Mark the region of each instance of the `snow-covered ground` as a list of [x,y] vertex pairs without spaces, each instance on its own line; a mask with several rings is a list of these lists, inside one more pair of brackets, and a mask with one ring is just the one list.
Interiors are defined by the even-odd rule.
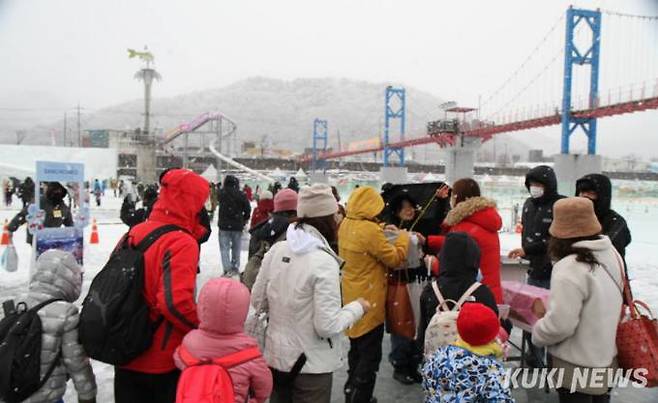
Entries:
[[[636,297],[648,303],[654,311],[658,311],[658,277],[654,273],[658,272],[658,262],[654,260],[658,246],[658,239],[654,234],[658,224],[658,184],[639,182],[616,184],[614,206],[627,220],[633,236],[633,241],[627,252],[627,258],[632,287]],[[92,205],[92,217],[97,218],[100,238],[100,245],[85,245],[85,272],[82,296],[79,303],[85,295],[92,279],[106,261],[112,248],[127,229],[118,219],[121,200],[107,194],[100,209]],[[25,243],[25,229],[21,228],[13,237],[19,257],[19,270],[13,273],[1,272],[0,277],[0,301],[18,297],[25,292],[28,280],[31,256],[31,247]],[[483,192],[498,201],[501,213],[508,227],[513,203],[522,203],[526,195],[518,178],[479,178],[483,184]],[[200,266],[201,273],[198,277],[198,287],[209,279],[221,275],[221,268],[216,225],[210,239],[202,246]],[[94,368],[99,384],[99,402],[111,402],[113,394],[112,387],[113,371],[111,367],[94,361]],[[501,235],[502,252],[505,253],[519,244],[520,240],[518,234],[505,233]],[[13,217],[18,211],[21,202],[15,201],[13,208],[0,207],[0,222]],[[345,203],[350,190],[355,185],[351,182],[338,184]],[[76,401],[74,389],[70,386],[65,401]],[[242,265],[246,264],[246,252],[243,252]],[[90,228],[86,229],[85,239],[88,240]]]

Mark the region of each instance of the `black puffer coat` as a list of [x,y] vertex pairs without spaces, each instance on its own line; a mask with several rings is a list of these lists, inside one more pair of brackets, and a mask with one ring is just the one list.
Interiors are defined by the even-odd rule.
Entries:
[[[249,258],[259,250],[262,241],[266,241],[271,247],[281,236],[285,234],[290,223],[290,216],[284,212],[273,213],[271,218],[254,228],[250,232],[251,236],[249,246]],[[285,240],[285,237],[280,239]]]
[[[472,284],[476,282],[480,259],[480,251],[476,242],[464,232],[452,232],[446,235],[446,239],[439,255],[440,267],[438,282],[438,287],[444,299],[459,300]],[[424,338],[426,329],[438,306],[438,300],[435,295],[431,283],[427,283],[421,295],[421,310],[418,334],[418,341],[420,346],[424,346]],[[497,306],[494,295],[486,285],[481,285],[472,294],[474,300],[488,306],[498,314]]]
[[[45,215],[43,224],[45,228],[73,227],[74,223],[69,206],[63,201],[67,194],[67,190],[62,185],[57,182],[50,182],[45,197],[40,198],[40,208],[44,211]],[[29,205],[26,205],[10,222],[8,226],[9,231],[13,233],[22,225],[27,222],[28,209]],[[32,234],[26,230],[26,243],[32,244]]]
[[543,165],[534,168],[526,174],[525,186],[529,190],[531,181],[544,184],[544,195],[539,198],[528,198],[523,206],[522,219],[523,230],[522,235],[522,247],[530,264],[530,277],[537,280],[550,280],[553,265],[548,255],[548,241],[550,237],[548,231],[553,220],[553,203],[565,197],[557,193],[557,178],[552,168]]
[[632,240],[630,231],[624,218],[615,211],[611,209],[612,187],[610,179],[607,176],[599,174],[589,174],[580,179],[576,183],[576,196],[582,191],[592,191],[596,193],[598,197],[594,202],[595,212],[602,227],[602,233],[608,236],[616,249],[622,257],[625,257],[625,250]]
[[223,186],[218,192],[219,211],[218,212],[218,225],[220,230],[227,231],[242,231],[245,225],[250,218],[251,212],[251,206],[246,196],[239,188],[239,180],[235,177],[231,175],[226,175]]

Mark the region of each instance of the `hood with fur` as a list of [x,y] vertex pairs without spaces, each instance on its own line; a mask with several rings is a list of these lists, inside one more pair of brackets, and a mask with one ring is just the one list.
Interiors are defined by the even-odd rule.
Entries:
[[502,226],[502,220],[496,209],[497,205],[495,201],[491,199],[483,197],[472,197],[458,204],[450,211],[446,217],[445,222],[448,226],[454,226],[463,221],[469,221],[491,232],[497,232]]

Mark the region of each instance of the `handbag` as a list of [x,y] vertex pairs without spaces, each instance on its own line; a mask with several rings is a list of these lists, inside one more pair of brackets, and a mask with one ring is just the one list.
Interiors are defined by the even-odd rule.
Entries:
[[415,339],[416,328],[413,310],[406,281],[402,281],[400,277],[396,276],[397,272],[407,271],[405,270],[398,270],[389,276],[386,300],[386,327],[389,332],[396,335],[402,336],[409,339]]
[[[648,387],[658,386],[658,322],[648,305],[641,301],[632,299],[629,282],[625,275],[624,266],[620,255],[615,251],[620,270],[623,283],[623,290],[614,280],[622,294],[623,301],[620,321],[617,329],[616,342],[618,353],[617,358],[620,368],[625,370],[646,369],[647,373],[644,376]],[[642,383],[643,379],[637,379],[633,373],[632,380]],[[613,279],[609,272],[604,269],[609,276]],[[641,309],[646,313],[641,313]]]
[[251,313],[250,313],[245,321],[244,328],[246,334],[256,339],[261,351],[265,351],[265,344],[268,322],[268,313],[262,309]]
[[13,272],[17,271],[18,267],[18,256],[14,245],[11,239],[9,245],[8,244],[0,257],[0,266],[4,268],[8,272]]
[[250,312],[244,324],[244,330],[246,334],[256,339],[261,351],[265,351],[265,346],[269,315],[269,305],[266,297],[264,298],[262,303],[258,310]]

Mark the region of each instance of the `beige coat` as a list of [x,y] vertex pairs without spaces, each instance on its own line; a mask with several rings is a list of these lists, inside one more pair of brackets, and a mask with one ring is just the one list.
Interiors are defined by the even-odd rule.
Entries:
[[593,268],[587,264],[576,261],[576,255],[567,256],[554,265],[551,282],[551,291],[548,310],[545,316],[534,325],[531,342],[539,346],[547,346],[549,354],[580,367],[609,367],[617,355],[616,342],[616,333],[622,306],[620,263],[611,242],[607,236],[601,236],[599,240],[577,242],[574,247],[590,249],[600,264]]

